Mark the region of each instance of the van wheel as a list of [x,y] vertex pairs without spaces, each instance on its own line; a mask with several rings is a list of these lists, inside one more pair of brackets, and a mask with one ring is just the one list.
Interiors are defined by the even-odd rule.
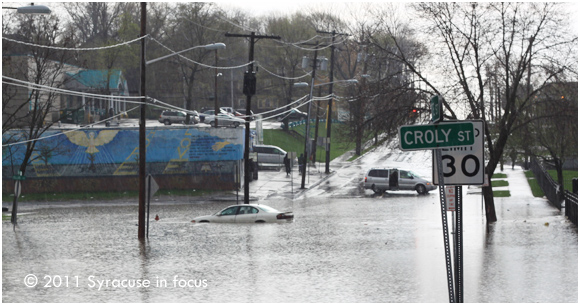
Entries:
[[424,185],[417,185],[416,188],[417,193],[421,195],[425,194],[427,193],[426,188]]
[[383,193],[384,191],[375,187],[374,183],[371,188],[375,194],[379,195]]
[[211,121],[210,124],[211,127],[215,127],[215,121]]
[[164,119],[164,125],[171,125],[171,122],[170,121],[166,119],[165,121]]

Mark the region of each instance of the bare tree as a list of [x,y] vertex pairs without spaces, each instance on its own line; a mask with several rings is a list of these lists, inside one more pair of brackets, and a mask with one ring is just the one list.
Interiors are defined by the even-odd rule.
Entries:
[[[301,80],[295,78],[306,74],[309,69],[303,70],[301,64],[303,56],[308,56],[310,52],[303,49],[312,49],[313,47],[300,44],[301,42],[309,40],[316,35],[316,32],[310,23],[308,17],[302,14],[295,14],[287,17],[270,17],[265,20],[265,30],[269,33],[274,33],[282,37],[282,41],[264,41],[264,43],[260,44],[259,51],[260,64],[268,67],[277,76],[266,75],[270,85],[260,90],[260,93],[264,92],[271,100],[280,100],[285,102],[284,104],[289,105],[294,97],[294,83],[302,81],[309,81],[309,77]],[[286,114],[283,121],[284,123],[284,130],[288,130],[288,119]],[[290,110],[290,106],[286,106],[286,110]],[[279,107],[283,105],[272,105],[275,107]],[[295,107],[299,105],[292,105]]]
[[[431,92],[445,97],[445,117],[453,119],[472,118],[486,121],[485,138],[489,159],[484,171],[491,177],[501,159],[508,139],[517,123],[523,112],[533,100],[533,96],[558,75],[564,77],[566,72],[574,68],[576,63],[570,60],[571,45],[577,44],[577,37],[573,37],[561,30],[566,24],[565,14],[561,4],[552,3],[421,3],[415,5],[419,18],[425,22],[426,28],[422,31],[429,34],[429,51],[437,66],[431,65],[427,62],[413,62],[406,57],[404,52],[400,53],[399,60],[430,88]],[[494,78],[484,69],[489,65],[498,67],[495,77],[500,80],[501,93],[503,106],[502,113],[494,122],[488,121],[489,109],[486,102],[488,85]],[[488,222],[496,221],[492,187],[483,187]],[[396,34],[398,24],[390,24],[383,18],[384,31],[391,33],[397,48],[401,49],[401,44]],[[525,88],[530,66],[532,70],[534,89]],[[492,126],[496,132],[492,134]]]
[[[56,88],[61,87],[63,70],[70,54],[66,51],[59,50],[51,47],[67,47],[71,37],[62,37],[60,31],[61,27],[59,18],[54,14],[49,17],[40,16],[23,16],[15,17],[17,26],[10,32],[2,33],[6,35],[13,35],[33,45],[20,50],[26,52],[26,56],[16,56],[10,61],[8,69],[18,80],[33,84]],[[58,95],[52,91],[45,91],[31,84],[26,95],[3,96],[3,106],[13,104],[14,108],[6,109],[9,114],[20,113],[18,109],[26,109],[24,116],[14,115],[3,123],[3,141],[10,152],[5,158],[11,158],[15,155],[24,156],[12,162],[24,176],[28,165],[34,160],[33,154],[36,150],[37,140],[52,126],[53,122],[59,120]],[[21,85],[22,83],[3,79],[3,85],[8,87]],[[22,47],[11,45],[6,46],[7,54],[11,53],[11,46],[17,49]],[[18,132],[11,133],[11,129],[18,129]],[[17,173],[14,167],[12,172]],[[37,156],[42,156],[41,152]]]
[[534,106],[532,112],[534,119],[531,124],[531,133],[535,135],[539,149],[536,147],[534,154],[553,166],[556,170],[557,174],[557,181],[563,191],[564,180],[563,177],[563,168],[566,160],[577,159],[578,145],[578,82],[567,83],[555,82],[546,87],[535,96]]
[[79,45],[89,45],[100,46],[114,36],[119,26],[120,17],[125,10],[127,3],[120,2],[116,3],[100,2],[69,2],[64,4],[64,6],[70,17],[72,26],[76,31],[75,36]]

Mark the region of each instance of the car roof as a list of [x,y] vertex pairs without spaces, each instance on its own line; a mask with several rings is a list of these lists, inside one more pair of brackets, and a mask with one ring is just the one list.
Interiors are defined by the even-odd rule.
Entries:
[[282,149],[281,148],[273,145],[266,145],[262,144],[259,144],[255,145],[252,146],[256,147],[269,147],[278,148]]
[[249,203],[251,204],[237,204],[228,206],[227,208],[234,207],[238,207],[249,206],[258,208],[263,207],[269,208],[271,209],[275,209],[271,207],[266,205],[260,204],[255,204]]

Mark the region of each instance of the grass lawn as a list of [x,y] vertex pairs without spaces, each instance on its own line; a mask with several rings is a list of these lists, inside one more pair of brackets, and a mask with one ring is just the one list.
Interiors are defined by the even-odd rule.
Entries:
[[[566,170],[563,173],[564,185],[564,189],[569,191],[571,192],[573,191],[572,180],[573,178],[577,178],[578,176],[578,171]],[[555,170],[548,170],[548,172],[552,178],[556,181],[557,181],[557,171]]]
[[[532,171],[525,171],[525,174],[528,179],[528,182],[532,190],[533,195],[536,197],[544,197],[545,195],[543,191],[539,185]],[[573,191],[572,184],[572,179],[578,177],[577,171],[571,171],[567,170],[563,172],[564,178],[564,189],[569,191]],[[549,170],[548,172],[553,179],[557,182],[557,172],[554,170]]]
[[[298,157],[304,150],[304,144],[305,124],[291,128],[290,130],[295,132],[287,132],[280,129],[264,129],[263,132],[264,144],[277,146],[288,152],[296,152]],[[345,127],[341,124],[337,123],[332,123],[330,160],[332,160],[353,149],[355,144],[348,140],[341,139],[340,135],[340,129]],[[316,151],[316,160],[319,162],[325,162],[326,158],[326,152],[324,146],[317,146]],[[318,133],[319,137],[326,137],[326,132],[327,132],[325,123],[320,122]],[[315,130],[314,125],[310,125],[311,135],[313,135]]]
[[509,186],[509,182],[506,180],[496,180],[491,182],[492,187],[500,187]]
[[501,190],[497,191],[493,191],[493,196],[496,197],[509,197],[511,196],[509,191],[507,190]]

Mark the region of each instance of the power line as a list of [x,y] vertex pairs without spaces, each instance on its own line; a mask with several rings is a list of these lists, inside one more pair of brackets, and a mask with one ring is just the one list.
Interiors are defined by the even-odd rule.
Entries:
[[30,46],[35,47],[53,49],[59,50],[78,51],[93,51],[107,49],[114,48],[127,45],[145,38],[150,35],[146,35],[146,36],[135,39],[130,41],[124,42],[114,45],[102,47],[90,48],[70,48],[51,46],[35,44],[16,40],[5,37],[2,37],[2,39],[16,43]]

